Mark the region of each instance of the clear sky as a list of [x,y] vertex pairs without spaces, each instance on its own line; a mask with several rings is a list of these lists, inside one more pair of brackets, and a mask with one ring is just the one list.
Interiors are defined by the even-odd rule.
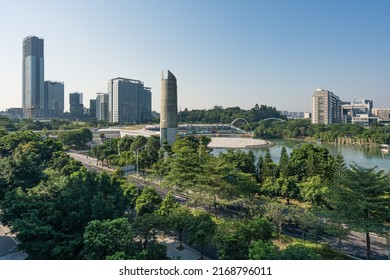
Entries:
[[22,107],[22,40],[31,34],[45,39],[45,80],[63,81],[65,85],[65,109],[69,107],[69,92],[84,92],[84,104],[89,104],[89,99],[95,98],[97,92],[107,92],[107,81],[111,78],[122,77],[140,80],[147,86],[152,88],[153,110],[160,111],[160,82],[162,70],[170,69],[178,79],[178,105],[182,108],[196,109],[211,108],[216,104],[224,107],[237,106],[248,110],[257,103],[274,106],[279,110],[298,111],[311,111],[311,95],[319,87],[332,91],[344,101],[363,98],[374,100],[374,107],[390,107],[390,1],[370,0],[177,0],[20,0],[16,1],[0,0],[0,101],[0,110],[10,107]]

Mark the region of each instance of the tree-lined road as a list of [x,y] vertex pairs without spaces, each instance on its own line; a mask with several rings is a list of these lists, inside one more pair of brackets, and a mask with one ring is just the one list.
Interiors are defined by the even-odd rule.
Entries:
[[[360,259],[365,259],[365,254],[366,250],[365,245],[365,238],[364,234],[359,233],[355,232],[351,232],[347,239],[342,241],[342,250],[343,252]],[[375,234],[370,235],[372,243],[371,245],[372,249],[372,259],[388,259],[388,247],[385,238],[380,237]],[[70,156],[79,161],[88,169],[96,171],[102,171],[113,172],[114,170],[109,168],[105,166],[97,165],[96,159],[91,158],[86,156],[86,155],[74,153],[68,153]],[[159,192],[164,195],[167,193],[167,190],[161,188],[155,183],[147,181],[142,178],[128,177],[130,181],[131,181],[141,188],[145,185],[153,186]],[[338,245],[338,238],[325,238],[327,239],[322,241],[326,242],[336,249],[337,249]],[[290,235],[296,235],[288,230],[284,232]]]

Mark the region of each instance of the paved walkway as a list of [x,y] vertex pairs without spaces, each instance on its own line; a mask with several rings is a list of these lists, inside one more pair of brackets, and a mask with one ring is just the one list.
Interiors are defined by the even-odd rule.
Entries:
[[267,147],[272,145],[272,143],[271,142],[259,139],[246,138],[242,137],[212,137],[211,140],[212,140],[208,145],[209,148],[237,148],[235,149],[242,148],[254,148]]
[[[167,247],[167,256],[173,260],[198,260],[200,257],[200,253],[195,250],[184,244],[183,245],[184,249],[182,250],[178,250],[177,248],[180,244],[179,242],[174,239],[170,237],[167,236],[163,238],[158,238],[158,242],[165,244]],[[203,256],[204,261],[205,260],[209,260],[207,257]]]
[[26,258],[27,256],[28,255],[23,252],[17,251],[17,246],[18,242],[14,239],[14,236],[10,235],[8,229],[0,224],[0,260],[21,260]]

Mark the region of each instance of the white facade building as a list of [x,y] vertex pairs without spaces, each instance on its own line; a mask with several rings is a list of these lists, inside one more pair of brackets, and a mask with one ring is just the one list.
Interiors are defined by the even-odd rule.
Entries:
[[331,92],[327,90],[321,89],[317,89],[312,97],[312,123],[315,124],[321,123],[324,124],[342,123],[342,113],[341,102],[338,96],[335,95]]
[[147,121],[151,119],[151,88],[145,88],[142,81],[124,78],[115,78],[108,81],[109,104],[108,108],[109,112],[109,121],[112,122],[124,123],[143,122]]
[[108,109],[109,103],[109,94],[107,93],[97,93],[96,102],[96,119],[99,121],[108,121],[109,119]]

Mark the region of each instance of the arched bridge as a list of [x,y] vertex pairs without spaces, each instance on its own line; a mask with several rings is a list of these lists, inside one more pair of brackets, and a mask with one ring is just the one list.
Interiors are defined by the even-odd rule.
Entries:
[[286,120],[278,118],[265,118],[267,119],[260,120],[259,123],[263,122],[264,121],[271,121],[275,120],[276,121],[280,121],[285,122]]
[[242,118],[237,118],[233,120],[231,124],[233,126],[236,121],[241,120],[245,121],[249,126],[249,123],[246,119]]

